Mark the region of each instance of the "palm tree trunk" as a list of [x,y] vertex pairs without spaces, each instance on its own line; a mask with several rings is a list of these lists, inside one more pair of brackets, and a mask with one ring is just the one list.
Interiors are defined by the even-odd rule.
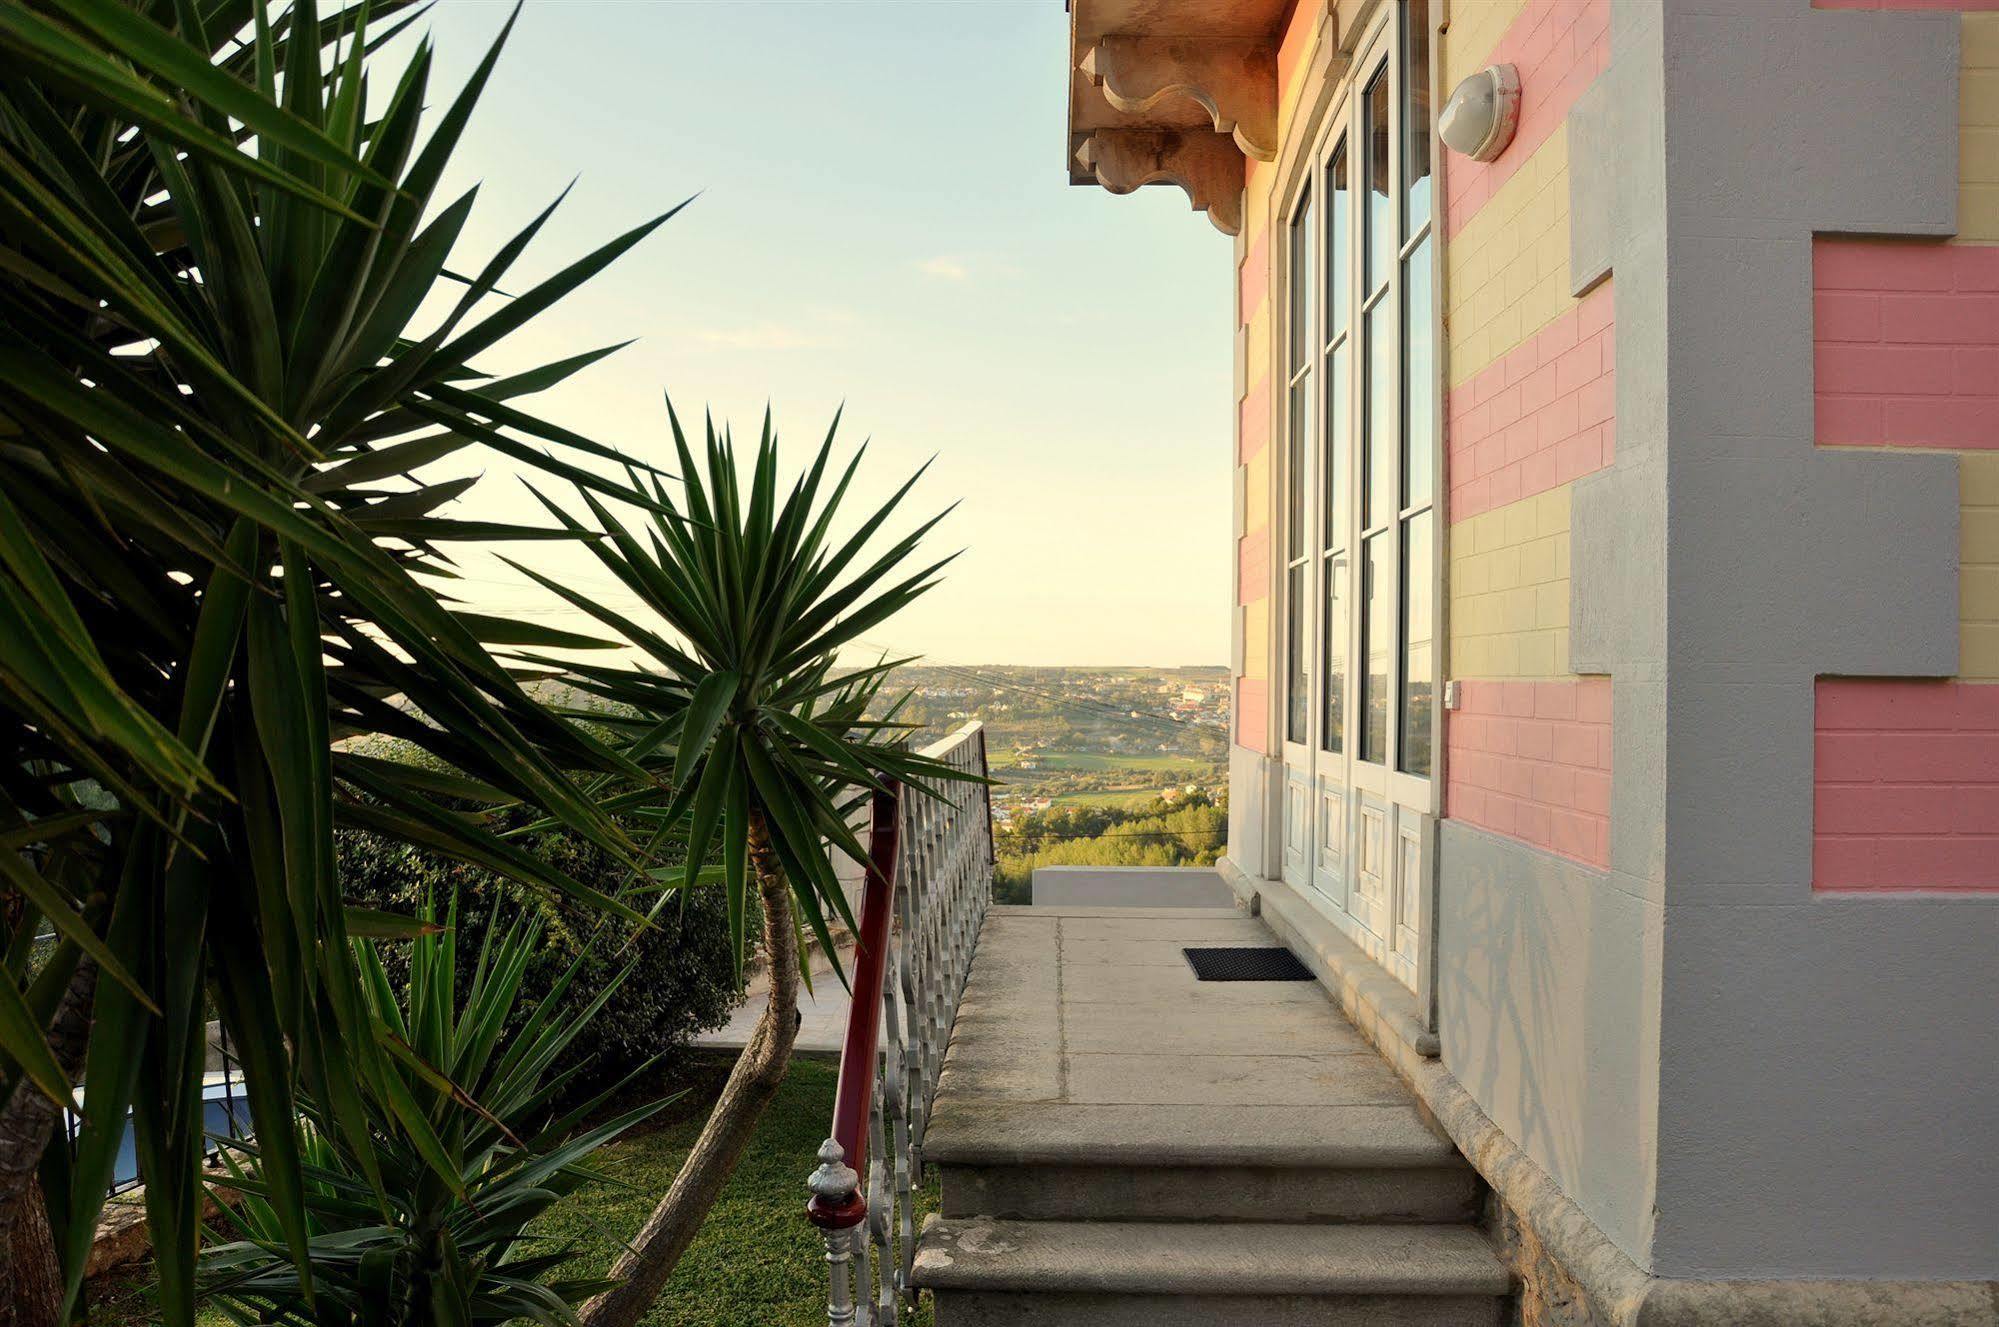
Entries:
[[[30,1082],[19,1082],[0,1109],[0,1327],[56,1327],[63,1274],[44,1205],[44,1197],[36,1170],[60,1120],[61,1109]],[[79,1075],[86,1050],[97,971],[96,962],[87,958],[80,960],[51,1021],[49,1040],[58,1062],[72,1083]]]
[[786,1073],[796,1035],[799,958],[790,887],[771,847],[768,827],[760,813],[753,812],[749,821],[749,854],[762,908],[764,942],[769,974],[769,1001],[703,1129],[670,1188],[609,1274],[622,1284],[591,1299],[579,1312],[580,1327],[634,1327],[657,1298],[745,1152],[759,1118],[774,1098]]

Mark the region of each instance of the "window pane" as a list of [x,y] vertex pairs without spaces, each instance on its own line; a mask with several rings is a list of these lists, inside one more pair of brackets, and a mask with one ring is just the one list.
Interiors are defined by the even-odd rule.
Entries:
[[1404,11],[1407,25],[1403,79],[1404,108],[1401,123],[1403,135],[1403,181],[1405,193],[1404,240],[1412,238],[1431,217],[1430,106],[1430,36],[1427,0],[1409,0]]
[[1291,567],[1288,573],[1286,615],[1288,644],[1286,741],[1301,744],[1307,741],[1308,687],[1304,633],[1305,590],[1308,562]]
[[1391,143],[1389,121],[1389,89],[1387,71],[1383,69],[1377,73],[1367,92],[1363,132],[1367,148],[1367,247],[1364,286],[1369,293],[1375,290],[1391,273],[1397,246],[1389,181]]
[[1312,261],[1311,201],[1309,189],[1304,196],[1291,230],[1290,245],[1290,292],[1289,296],[1290,344],[1289,369],[1294,372],[1306,364],[1311,320],[1309,300],[1313,289]]
[[1324,560],[1324,606],[1321,629],[1323,634],[1322,665],[1322,748],[1329,752],[1338,753],[1344,750],[1344,713],[1347,635],[1349,627],[1346,580],[1349,559],[1343,554],[1332,554]]
[[1326,336],[1329,343],[1347,326],[1348,306],[1345,289],[1348,268],[1349,218],[1350,195],[1348,189],[1346,150],[1343,144],[1335,153],[1328,167],[1326,271]]
[[1362,597],[1361,649],[1365,667],[1359,699],[1361,731],[1360,758],[1377,764],[1386,761],[1390,698],[1388,690],[1388,668],[1396,634],[1394,606],[1388,595],[1389,571],[1388,559],[1394,555],[1394,533],[1388,531],[1364,541],[1362,563]]
[[1421,507],[1431,501],[1436,442],[1432,288],[1431,241],[1427,238],[1408,257],[1403,288],[1403,325],[1406,350],[1403,403],[1404,470],[1403,507]]
[[1347,397],[1348,345],[1342,344],[1329,359],[1326,380],[1325,446],[1322,481],[1323,497],[1322,548],[1330,549],[1343,545],[1345,514],[1337,504],[1346,493],[1350,423]]
[[1402,627],[1404,639],[1399,757],[1401,768],[1408,773],[1428,777],[1432,767],[1433,702],[1435,675],[1433,641],[1434,631],[1432,513],[1427,511],[1403,523]]
[[1364,476],[1365,500],[1362,524],[1370,528],[1390,520],[1396,512],[1399,492],[1398,457],[1400,448],[1394,432],[1393,399],[1398,352],[1392,336],[1389,304],[1385,301],[1366,314],[1366,371]]
[[1286,482],[1288,509],[1286,539],[1287,561],[1303,556],[1307,549],[1307,483],[1306,466],[1310,424],[1312,377],[1308,373],[1291,387],[1288,418],[1287,457],[1288,472]]

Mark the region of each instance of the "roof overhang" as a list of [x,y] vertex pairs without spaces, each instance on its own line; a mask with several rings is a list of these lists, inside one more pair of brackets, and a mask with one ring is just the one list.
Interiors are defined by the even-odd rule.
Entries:
[[1274,160],[1278,149],[1277,44],[1288,0],[1070,0],[1069,167],[1071,184],[1099,184],[1117,194],[1154,182],[1180,185],[1221,231],[1233,235],[1240,231],[1245,159]]

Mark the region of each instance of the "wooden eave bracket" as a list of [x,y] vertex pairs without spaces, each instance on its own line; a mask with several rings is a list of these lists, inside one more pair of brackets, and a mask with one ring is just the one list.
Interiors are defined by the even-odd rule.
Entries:
[[1178,38],[1112,34],[1104,36],[1083,57],[1080,68],[1115,109],[1141,114],[1173,95],[1189,97],[1206,111],[1218,133],[1231,135],[1243,154],[1265,163],[1276,159],[1279,145],[1275,48],[1268,39]]
[[1126,194],[1146,184],[1163,181],[1178,185],[1187,193],[1195,210],[1205,211],[1216,228],[1233,237],[1241,231],[1243,219],[1244,156],[1231,138],[1219,132],[1149,128],[1097,129],[1084,140],[1077,152],[1078,160],[1093,173],[1098,182],[1114,194]]

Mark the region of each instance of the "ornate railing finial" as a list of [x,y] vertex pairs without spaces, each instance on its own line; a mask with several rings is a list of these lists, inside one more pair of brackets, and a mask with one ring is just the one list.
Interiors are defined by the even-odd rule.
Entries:
[[[831,1136],[818,1149],[819,1166],[808,1177],[808,1217],[822,1231],[829,1274],[828,1327],[892,1327],[910,1302],[910,1272],[915,1250],[914,1190],[922,1181],[922,1136],[957,1006],[990,895],[993,863],[990,797],[983,782],[949,782],[930,794],[905,796],[892,780],[872,805],[870,870],[866,874],[852,973],[853,997],[842,1055]],[[921,753],[983,779],[987,772],[983,727],[972,723]]]

